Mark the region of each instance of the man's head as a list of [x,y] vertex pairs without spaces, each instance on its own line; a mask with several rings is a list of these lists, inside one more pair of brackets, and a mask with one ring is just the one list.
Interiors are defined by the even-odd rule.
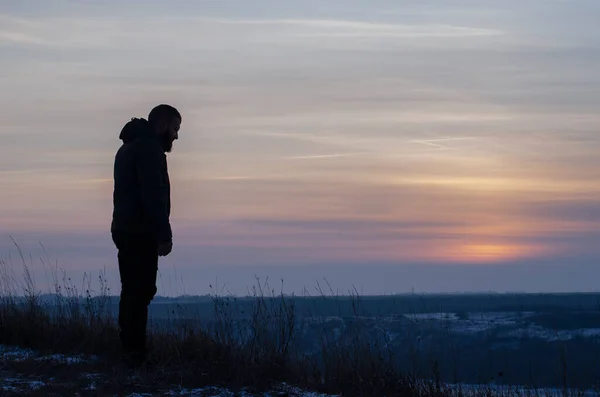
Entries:
[[167,104],[162,104],[153,108],[149,114],[148,119],[149,124],[153,129],[164,148],[165,152],[170,152],[172,149],[173,141],[178,139],[178,133],[182,119],[181,115],[177,109]]

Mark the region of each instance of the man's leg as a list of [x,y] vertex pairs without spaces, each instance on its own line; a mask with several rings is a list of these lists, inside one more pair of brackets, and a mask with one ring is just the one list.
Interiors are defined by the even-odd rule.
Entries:
[[131,237],[120,240],[118,247],[119,268],[121,279],[121,293],[119,305],[119,317],[120,337],[123,350],[126,355],[135,355],[140,362],[144,360],[146,352],[146,330],[148,314],[148,306],[156,292],[156,278],[158,263],[157,246],[150,238]]

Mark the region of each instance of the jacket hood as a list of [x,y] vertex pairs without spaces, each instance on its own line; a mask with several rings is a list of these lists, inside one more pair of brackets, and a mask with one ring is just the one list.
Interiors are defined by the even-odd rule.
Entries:
[[124,143],[128,143],[137,139],[141,137],[149,137],[154,136],[147,120],[143,118],[133,118],[125,124],[120,133],[119,137]]

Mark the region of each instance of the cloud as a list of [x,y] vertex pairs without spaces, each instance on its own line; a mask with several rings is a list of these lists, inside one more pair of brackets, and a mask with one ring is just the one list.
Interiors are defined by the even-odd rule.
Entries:
[[[0,15],[0,44],[21,45],[40,47],[55,47],[74,50],[90,50],[129,49],[138,50],[161,47],[181,50],[195,43],[208,48],[212,47],[210,40],[197,40],[197,36],[207,33],[215,33],[214,29],[210,32],[205,32],[202,25],[198,25],[196,20],[181,20],[171,17],[152,17],[145,19],[141,19],[129,17],[103,17],[89,16],[57,17],[32,17],[26,18],[7,15]],[[227,38],[225,34],[220,38]]]
[[338,153],[328,154],[314,155],[292,156],[282,158],[285,160],[315,160],[330,159],[350,157],[369,155],[373,153],[367,152],[360,152],[358,153]]
[[548,197],[544,200],[534,201],[536,200],[527,201],[522,204],[521,212],[522,216],[540,218],[547,220],[555,220],[569,223],[572,227],[577,225],[581,226],[583,230],[587,229],[591,231],[600,229],[600,201],[584,197],[578,200],[574,199],[565,199]]
[[26,34],[18,31],[14,31],[0,30],[0,43],[5,42],[19,44],[44,45],[48,45],[49,43],[41,38]]
[[423,220],[407,221],[389,220],[385,221],[381,221],[366,219],[327,219],[320,220],[310,219],[261,219],[255,220],[249,219],[236,222],[251,227],[281,228],[282,229],[304,231],[309,230],[317,232],[336,232],[353,233],[355,232],[369,234],[376,231],[380,232],[385,231],[393,232],[408,231],[415,229],[421,230],[432,229],[448,228],[460,226],[464,226],[468,223],[464,221],[451,221],[435,220],[427,221]]
[[452,143],[453,141],[476,140],[479,138],[475,137],[451,137],[449,138],[440,138],[420,140],[413,140],[410,142],[415,143],[422,144],[427,146],[431,146],[437,148],[441,150],[451,150],[452,148],[445,143]]
[[285,39],[291,44],[298,38],[309,39],[315,41],[325,38],[413,39],[444,39],[496,36],[504,34],[500,30],[476,28],[438,24],[401,24],[334,19],[245,19],[180,16],[148,16],[143,19],[124,17],[75,16],[67,17],[17,17],[10,15],[0,15],[0,43],[6,44],[44,47],[114,49],[133,48],[140,49],[155,48],[164,46],[179,50],[194,48],[218,48],[208,36],[217,36],[221,45],[243,42],[266,43]]
[[559,182],[554,180],[548,179],[512,178],[493,177],[447,176],[424,176],[420,177],[400,177],[392,179],[392,183],[412,185],[413,184],[420,185],[445,186],[470,190],[481,190],[488,191],[509,192],[552,193],[579,191],[591,193],[600,191],[600,187],[597,185],[595,180],[564,180]]
[[[354,109],[333,109],[327,112],[323,111],[298,112],[292,115],[263,117],[259,116],[239,121],[252,122],[255,126],[270,127],[277,126],[281,127],[302,124],[317,124],[322,127],[337,127],[349,125],[354,126],[369,126],[373,127],[384,126],[390,127],[407,124],[428,124],[432,125],[439,124],[452,124],[489,123],[513,120],[516,116],[505,111],[487,112],[475,112],[465,109],[457,109],[453,113],[446,110],[419,110],[409,111],[391,108],[374,107],[362,110]],[[273,136],[290,137],[294,138],[297,134],[279,133],[272,133]]]
[[438,24],[398,24],[350,20],[320,19],[274,19],[270,20],[262,19],[210,19],[206,21],[223,24],[248,25],[277,25],[299,27],[313,30],[322,29],[318,32],[300,34],[305,37],[333,37],[358,38],[362,37],[371,38],[422,38],[426,37],[443,38],[487,36],[493,36],[505,34],[501,30],[476,28]]

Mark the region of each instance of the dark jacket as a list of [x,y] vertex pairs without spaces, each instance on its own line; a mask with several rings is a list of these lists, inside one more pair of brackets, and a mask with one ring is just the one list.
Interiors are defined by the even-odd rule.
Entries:
[[113,236],[139,236],[148,235],[155,239],[157,243],[168,242],[172,240],[172,233],[169,219],[170,215],[170,185],[165,152],[161,144],[145,119],[134,118],[123,127],[119,137],[123,142],[115,157],[114,172],[113,215],[111,229]]

